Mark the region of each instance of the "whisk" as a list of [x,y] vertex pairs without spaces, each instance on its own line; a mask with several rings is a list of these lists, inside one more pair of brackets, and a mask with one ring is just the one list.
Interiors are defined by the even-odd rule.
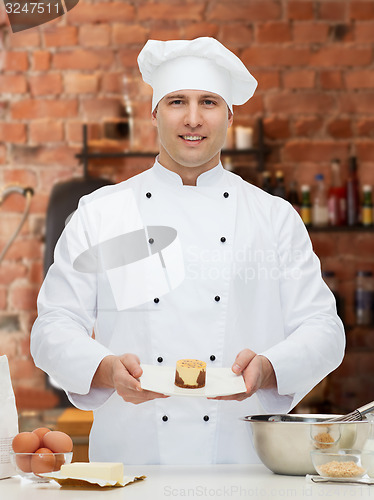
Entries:
[[363,420],[363,416],[373,411],[374,409],[374,401],[371,402],[359,408],[348,414],[330,419],[324,421],[328,423],[333,422],[342,422],[359,421]]

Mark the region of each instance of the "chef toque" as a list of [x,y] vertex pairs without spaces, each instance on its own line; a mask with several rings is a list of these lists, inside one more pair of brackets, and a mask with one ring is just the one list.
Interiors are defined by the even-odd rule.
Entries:
[[224,99],[231,111],[233,105],[241,105],[251,98],[257,86],[257,82],[239,58],[214,38],[206,37],[202,37],[192,40],[173,40],[167,41],[149,40],[142,49],[138,57],[138,65],[144,81],[153,87],[152,112],[163,97],[172,92],[180,90],[200,90],[214,93],[219,95]]

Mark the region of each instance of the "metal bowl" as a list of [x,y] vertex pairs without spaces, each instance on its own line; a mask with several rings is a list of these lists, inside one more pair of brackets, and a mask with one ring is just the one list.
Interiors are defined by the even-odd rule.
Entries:
[[324,423],[328,419],[338,415],[309,414],[279,415],[259,415],[242,417],[244,421],[248,422],[252,433],[254,446],[259,457],[265,466],[276,474],[297,475],[316,474],[311,458],[311,450],[324,449],[333,452],[342,449],[352,448],[361,450],[369,434],[369,422],[365,419],[359,422],[348,422]]

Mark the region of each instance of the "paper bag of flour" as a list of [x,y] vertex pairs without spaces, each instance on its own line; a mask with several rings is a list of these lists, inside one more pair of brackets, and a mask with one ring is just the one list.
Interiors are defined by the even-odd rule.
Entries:
[[10,461],[11,444],[14,437],[18,432],[18,416],[16,407],[14,394],[11,382],[8,360],[6,356],[0,356],[0,479],[14,475],[15,471],[13,466]]

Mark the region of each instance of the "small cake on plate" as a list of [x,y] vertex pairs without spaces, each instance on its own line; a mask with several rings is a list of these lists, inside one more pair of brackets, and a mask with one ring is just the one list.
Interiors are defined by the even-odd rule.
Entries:
[[175,381],[175,385],[182,388],[191,388],[189,389],[201,388],[205,386],[206,378],[206,362],[194,359],[182,359],[177,361],[176,366]]

